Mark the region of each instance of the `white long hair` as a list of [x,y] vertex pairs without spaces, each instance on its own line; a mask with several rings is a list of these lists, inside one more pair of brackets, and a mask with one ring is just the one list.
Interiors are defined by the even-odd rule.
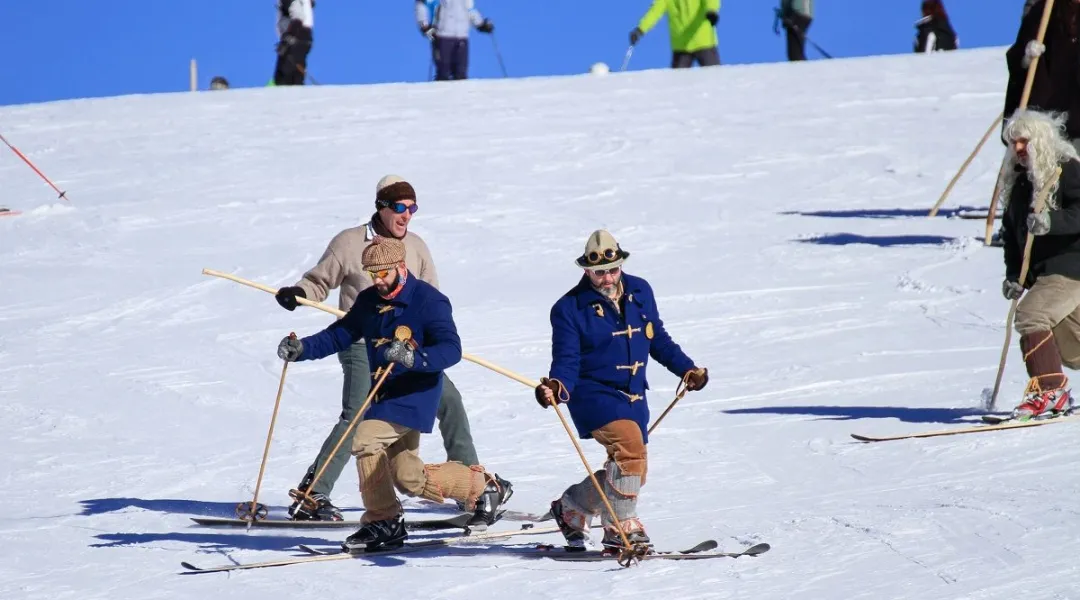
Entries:
[[[1080,159],[1076,150],[1064,135],[1066,115],[1059,113],[1049,113],[1026,109],[1015,112],[1007,123],[1002,136],[1009,145],[1004,167],[1000,174],[998,201],[1003,207],[1007,207],[1017,175],[1016,166],[1020,164],[1013,145],[1017,139],[1028,139],[1027,152],[1030,166],[1025,165],[1027,178],[1031,182],[1033,190],[1031,201],[1033,206],[1036,195],[1049,181],[1058,165],[1070,159],[1076,160]],[[1056,193],[1059,184],[1055,181],[1046,197],[1047,209],[1059,209]]]

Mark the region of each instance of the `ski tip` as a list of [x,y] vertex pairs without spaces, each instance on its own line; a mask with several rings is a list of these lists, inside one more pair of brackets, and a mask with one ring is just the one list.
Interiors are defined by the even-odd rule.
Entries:
[[719,547],[717,540],[706,540],[689,549],[680,551],[680,554],[691,554],[710,551]]
[[190,571],[201,571],[202,569],[188,562],[182,560],[181,565],[181,566]]
[[742,552],[742,555],[751,556],[756,556],[764,553],[770,550],[771,548],[770,544],[762,542],[764,543],[756,544],[748,548]]
[[341,547],[330,550],[322,549],[304,544],[299,544],[297,547],[302,551],[312,555],[325,556],[345,553],[345,550]]
[[871,442],[876,441],[875,438],[870,437],[858,434],[851,433],[851,437],[858,441],[865,442]]

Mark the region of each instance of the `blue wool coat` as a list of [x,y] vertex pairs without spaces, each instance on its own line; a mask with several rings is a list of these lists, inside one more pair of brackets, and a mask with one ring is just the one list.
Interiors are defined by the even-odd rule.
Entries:
[[649,386],[645,375],[650,356],[679,378],[695,364],[672,339],[665,329],[659,314],[652,289],[644,279],[623,273],[622,277],[624,292],[620,301],[624,306],[621,314],[614,309],[611,303],[592,287],[586,275],[554,304],[550,312],[552,331],[552,362],[548,377],[562,382],[571,397],[567,406],[581,438],[591,438],[591,432],[615,420],[629,419],[638,423],[646,444],[649,415],[646,393]]
[[400,325],[407,325],[412,331],[412,337],[418,344],[413,367],[409,370],[400,364],[396,364],[363,417],[390,422],[426,433],[432,432],[442,391],[444,370],[458,363],[462,355],[461,344],[452,315],[452,308],[448,298],[431,285],[417,278],[410,272],[400,293],[392,300],[384,300],[372,286],[359,293],[354,304],[344,317],[317,334],[302,338],[303,352],[297,360],[320,359],[348,348],[362,337],[365,341],[374,383],[389,363],[382,354],[394,337],[394,329]]

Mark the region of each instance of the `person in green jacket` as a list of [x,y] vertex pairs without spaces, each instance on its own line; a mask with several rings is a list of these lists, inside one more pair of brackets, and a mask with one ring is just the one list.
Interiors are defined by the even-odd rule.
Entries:
[[779,34],[778,23],[783,22],[786,33],[788,61],[806,61],[805,53],[806,33],[812,21],[813,15],[813,0],[781,0],[780,6],[776,11],[776,19],[774,23],[774,31]]
[[718,20],[718,12],[720,8],[720,0],[654,0],[646,13],[630,34],[630,43],[633,47],[666,14],[668,19],[672,56],[672,68],[691,68],[695,60],[701,67],[721,65],[717,47],[718,41],[715,26]]

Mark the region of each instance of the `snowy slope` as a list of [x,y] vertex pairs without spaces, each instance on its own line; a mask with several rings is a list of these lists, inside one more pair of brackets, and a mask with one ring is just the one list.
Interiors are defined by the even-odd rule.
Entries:
[[[1064,598],[1076,593],[1078,450],[1073,425],[872,445],[858,444],[848,434],[936,430],[976,419],[981,390],[993,385],[1009,304],[1000,297],[1001,250],[982,246],[982,222],[947,218],[957,206],[985,207],[1003,150],[992,138],[936,220],[923,217],[1001,107],[1005,73],[1001,48],[948,54],[528,80],[259,90],[114,98],[0,108],[2,132],[70,194],[64,204],[10,152],[0,153],[0,203],[26,212],[0,221],[0,442],[5,503],[0,584],[1,598],[355,598],[597,597],[744,598]],[[369,217],[377,178],[391,171],[411,179],[421,195],[413,230],[425,237],[435,256],[443,289],[452,299],[465,350],[535,379],[547,373],[549,354],[548,308],[580,275],[571,262],[593,228],[608,227],[632,254],[626,269],[651,280],[671,334],[712,376],[709,387],[684,399],[655,433],[640,513],[658,546],[677,549],[713,537],[728,549],[767,540],[773,551],[753,560],[645,564],[637,568],[527,560],[491,551],[423,554],[214,575],[179,576],[181,560],[207,565],[283,558],[296,543],[335,544],[349,531],[234,531],[194,527],[189,516],[231,513],[236,502],[251,500],[281,369],[274,350],[283,334],[313,334],[333,318],[310,308],[286,313],[266,293],[200,274],[207,267],[275,286],[293,283],[318,258],[332,235]],[[529,388],[465,361],[449,371],[465,398],[482,462],[516,484],[510,508],[538,513],[584,470],[554,413],[537,408]],[[332,358],[290,368],[260,498],[280,510],[338,414],[342,374]],[[654,416],[671,400],[678,380],[655,364],[650,372]],[[1014,405],[1027,378],[1014,348],[1003,381],[1003,406]],[[356,473],[350,466],[334,491],[334,499],[357,517]],[[421,452],[430,462],[444,459],[438,434],[424,438]],[[590,463],[602,464],[598,445],[586,442]]]

